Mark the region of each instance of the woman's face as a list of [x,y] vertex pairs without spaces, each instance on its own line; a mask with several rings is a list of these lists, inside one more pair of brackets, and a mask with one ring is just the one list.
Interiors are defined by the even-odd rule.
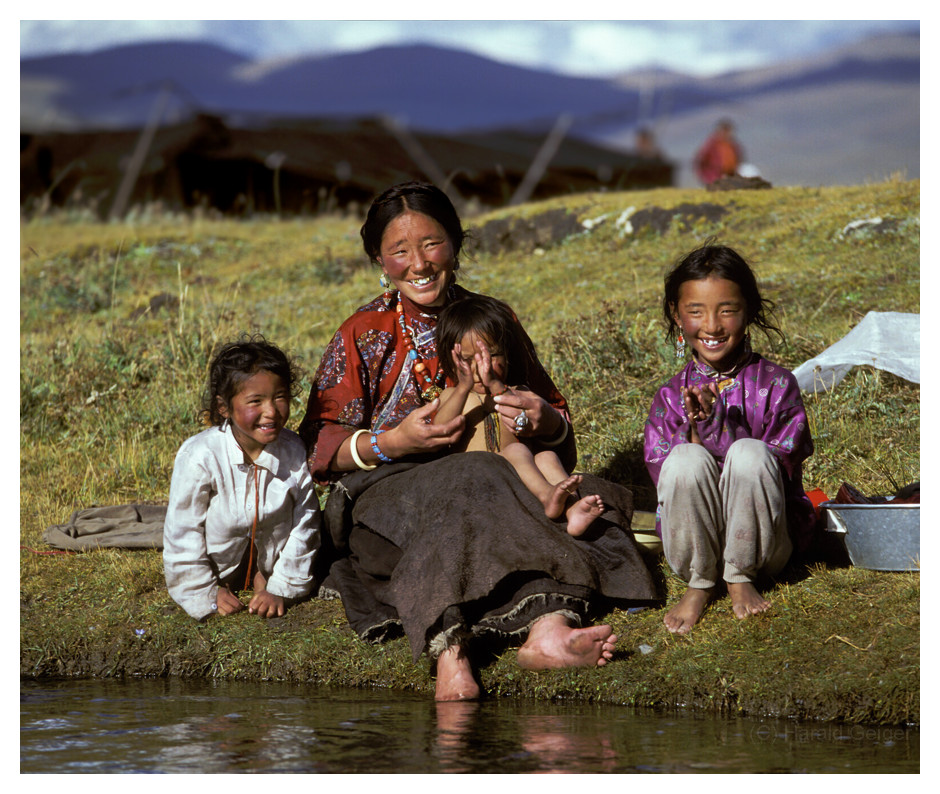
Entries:
[[378,261],[383,271],[397,289],[415,303],[424,306],[432,307],[442,306],[446,299],[446,291],[455,267],[453,247],[442,226],[430,216],[407,210],[388,224],[383,233]]

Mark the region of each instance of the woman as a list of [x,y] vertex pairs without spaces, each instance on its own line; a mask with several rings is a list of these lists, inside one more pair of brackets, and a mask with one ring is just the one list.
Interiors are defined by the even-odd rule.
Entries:
[[[653,585],[632,541],[617,524],[626,526],[632,513],[630,493],[585,474],[585,485],[611,507],[584,536],[576,540],[550,519],[507,462],[491,452],[445,454],[464,432],[464,416],[440,425],[431,423],[443,385],[434,342],[435,319],[445,303],[470,294],[455,283],[464,232],[454,207],[441,190],[423,183],[406,183],[389,189],[372,204],[361,232],[366,253],[381,269],[385,293],[362,307],[341,325],[323,356],[299,433],[308,445],[308,464],[315,481],[334,484],[325,512],[326,544],[335,547],[329,580],[341,594],[349,621],[364,640],[379,641],[399,627],[407,634],[416,660],[423,651],[436,660],[437,700],[474,699],[481,693],[467,649],[468,643],[487,634],[507,639],[527,637],[516,655],[520,666],[531,669],[607,664],[617,640],[607,625],[580,628],[593,596],[646,601],[655,597]],[[497,397],[498,411],[515,423],[521,436],[558,452],[567,467],[573,467],[577,455],[566,403],[540,364],[528,392]]]

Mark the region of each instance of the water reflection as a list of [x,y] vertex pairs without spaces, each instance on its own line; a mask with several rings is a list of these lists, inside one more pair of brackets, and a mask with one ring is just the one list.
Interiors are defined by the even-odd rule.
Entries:
[[295,685],[171,680],[136,680],[24,681],[21,685],[21,772],[121,772],[484,773],[801,772],[919,772],[919,732],[914,730],[715,718],[704,715],[657,715],[620,707],[491,700],[437,704],[425,696],[379,691],[333,690]]
[[587,761],[595,772],[613,772],[617,770],[617,755],[610,730],[597,726],[597,730],[586,733],[577,730],[570,719],[552,715],[535,715],[522,722],[523,734],[522,743],[524,750],[539,761],[539,772],[577,772],[579,763]]

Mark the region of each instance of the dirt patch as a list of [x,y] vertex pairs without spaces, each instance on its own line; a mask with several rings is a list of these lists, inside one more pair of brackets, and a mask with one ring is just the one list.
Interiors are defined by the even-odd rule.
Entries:
[[765,180],[759,177],[745,177],[736,175],[721,178],[707,185],[706,190],[710,192],[749,189],[768,189],[772,188],[772,184]]
[[655,206],[640,210],[633,214],[629,220],[634,232],[649,229],[660,234],[667,233],[674,220],[678,220],[683,231],[688,231],[696,221],[703,220],[710,222],[717,222],[729,212],[729,208],[711,203],[682,203],[673,208],[666,209]]
[[555,244],[574,234],[585,231],[576,217],[564,209],[554,209],[529,218],[516,217],[495,219],[472,231],[470,246],[475,250],[486,253],[517,251],[531,252],[538,248]]
[[151,297],[147,307],[139,307],[130,313],[129,319],[137,319],[146,314],[156,315],[161,309],[165,308],[170,312],[179,310],[179,298],[169,293],[164,292]]

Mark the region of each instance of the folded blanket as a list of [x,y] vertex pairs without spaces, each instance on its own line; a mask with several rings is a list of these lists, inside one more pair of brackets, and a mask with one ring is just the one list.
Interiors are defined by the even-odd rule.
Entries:
[[86,508],[75,511],[67,523],[48,527],[43,534],[43,541],[55,548],[76,551],[86,551],[105,547],[143,549],[163,549],[163,528],[167,509],[167,505],[146,505],[130,504],[123,505]]

